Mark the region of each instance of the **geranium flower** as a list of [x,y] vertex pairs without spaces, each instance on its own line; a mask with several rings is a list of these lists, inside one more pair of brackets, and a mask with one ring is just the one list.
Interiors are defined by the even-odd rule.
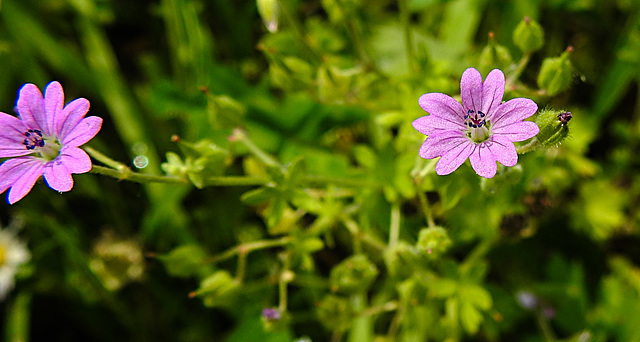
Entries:
[[14,287],[15,279],[15,275],[21,265],[27,262],[30,258],[30,254],[25,246],[16,236],[14,230],[0,228],[0,301],[4,299],[9,291]]
[[64,106],[64,92],[59,82],[50,82],[46,88],[44,97],[35,84],[25,84],[20,90],[16,108],[19,117],[0,112],[0,158],[10,158],[0,165],[0,194],[9,189],[8,202],[12,204],[23,198],[32,188],[36,181],[43,175],[47,185],[58,192],[70,191],[74,184],[71,174],[85,173],[92,169],[90,157],[79,147],[93,138],[101,128],[102,119],[95,116],[84,118],[89,109],[89,101],[83,98],[77,99]]
[[444,175],[452,173],[468,159],[476,173],[482,177],[491,178],[496,174],[497,166],[496,161],[506,166],[516,166],[518,156],[513,142],[522,141],[534,137],[540,130],[534,122],[522,121],[536,113],[538,107],[531,99],[517,98],[501,104],[505,87],[505,78],[503,72],[497,69],[492,70],[483,83],[481,74],[475,68],[469,68],[463,74],[461,80],[461,104],[450,96],[440,93],[430,93],[422,95],[419,99],[419,104],[429,115],[416,119],[412,124],[415,129],[428,136],[421,147],[419,153],[422,158],[429,159],[440,157],[435,169],[437,174]]

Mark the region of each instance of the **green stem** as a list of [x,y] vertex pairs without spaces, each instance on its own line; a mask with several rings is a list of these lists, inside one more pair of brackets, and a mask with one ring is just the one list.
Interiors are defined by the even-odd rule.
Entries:
[[292,280],[292,273],[290,270],[290,256],[288,252],[284,252],[282,257],[283,259],[283,269],[279,281],[279,306],[278,308],[281,314],[282,313],[286,312],[288,303],[287,297],[288,295],[288,283]]
[[248,252],[245,248],[240,248],[238,254],[238,261],[236,275],[235,279],[237,283],[242,283],[243,279],[244,279],[246,267],[246,263]]
[[402,24],[404,32],[404,39],[408,66],[411,73],[419,74],[419,71],[417,65],[413,48],[413,37],[411,28],[410,23],[410,13],[408,7],[408,0],[398,0],[398,5]]
[[543,310],[538,310],[538,312],[536,312],[536,318],[538,325],[544,336],[546,342],[552,342],[556,341],[556,339],[555,335],[542,311]]
[[531,141],[524,145],[516,147],[516,150],[518,154],[522,154],[533,151],[534,150],[541,146],[539,140],[535,137],[531,139]]
[[88,146],[83,146],[83,148],[90,156],[104,164],[112,168],[117,170],[121,170],[128,169],[128,167],[122,163],[114,160],[100,152]]
[[397,244],[399,239],[401,214],[400,209],[400,203],[397,201],[392,204],[391,213],[391,217],[389,237],[389,248],[394,248]]
[[267,184],[271,182],[268,178],[261,177],[245,176],[225,176],[221,177],[211,177],[206,179],[203,186],[262,186]]
[[388,302],[383,304],[379,306],[374,307],[370,307],[362,311],[357,315],[359,316],[373,316],[381,313],[393,311],[397,310],[399,307],[399,305],[397,301],[390,301]]
[[426,194],[418,189],[418,195],[420,202],[421,208],[425,216],[426,221],[429,228],[435,227],[435,221],[434,223],[433,213],[429,202],[426,196]]
[[92,173],[105,175],[122,180],[127,180],[136,182],[141,183],[163,183],[186,184],[189,182],[185,179],[171,176],[161,176],[137,173],[132,171],[128,168],[124,170],[116,170],[100,166],[94,165],[93,166],[90,172]]
[[287,244],[291,242],[294,238],[287,236],[282,238],[274,240],[260,240],[247,243],[236,246],[226,251],[216,255],[207,260],[208,262],[213,263],[217,263],[228,259],[238,254],[243,253],[247,254],[253,251],[263,249],[282,246]]
[[531,54],[531,52],[526,52],[523,56],[517,65],[514,71],[509,77],[507,81],[508,84],[512,84],[517,80],[518,80],[520,76],[524,70],[530,60]]
[[267,165],[281,168],[282,166],[275,158],[265,152],[256,145],[253,142],[248,136],[242,129],[234,129],[233,136],[234,140],[240,142],[245,145],[250,152]]

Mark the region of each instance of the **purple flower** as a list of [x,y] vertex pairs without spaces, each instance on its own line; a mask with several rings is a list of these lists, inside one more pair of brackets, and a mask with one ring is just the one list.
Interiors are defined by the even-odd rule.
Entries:
[[415,129],[428,136],[421,147],[419,153],[422,158],[429,159],[440,157],[435,169],[437,174],[446,175],[453,172],[469,158],[471,165],[478,175],[488,178],[495,176],[497,168],[496,161],[506,166],[516,166],[518,156],[513,142],[522,141],[534,137],[540,130],[534,122],[522,121],[537,112],[537,104],[530,99],[516,98],[501,104],[505,86],[505,78],[503,72],[497,69],[492,70],[483,83],[481,74],[475,68],[469,68],[463,73],[461,81],[461,104],[449,96],[441,93],[430,93],[422,95],[419,100],[420,106],[430,114],[415,120],[412,124]]
[[20,90],[16,109],[20,118],[0,112],[0,158],[10,158],[0,165],[0,194],[9,189],[8,202],[12,204],[23,198],[42,175],[50,188],[60,192],[70,191],[74,184],[71,174],[88,172],[93,166],[86,152],[79,147],[93,138],[101,128],[102,119],[95,116],[84,118],[89,109],[89,101],[83,98],[77,99],[64,106],[64,92],[59,82],[50,82],[46,88],[44,97],[35,84],[25,84]]

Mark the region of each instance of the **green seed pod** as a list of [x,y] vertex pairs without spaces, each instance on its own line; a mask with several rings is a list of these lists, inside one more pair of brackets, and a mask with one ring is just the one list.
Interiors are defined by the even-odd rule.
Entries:
[[531,20],[529,17],[525,17],[518,25],[514,31],[513,36],[514,43],[524,53],[530,53],[538,50],[544,45],[544,33],[542,28],[535,20]]
[[416,245],[418,249],[430,255],[436,256],[441,254],[445,252],[451,244],[452,242],[447,233],[445,229],[441,227],[431,227],[429,228],[425,228],[420,231],[417,243]]
[[572,78],[573,68],[569,57],[573,50],[573,47],[568,47],[564,53],[560,57],[546,58],[543,62],[537,81],[540,88],[545,90],[551,97],[569,88]]
[[376,266],[363,255],[355,255],[346,259],[332,269],[330,276],[331,291],[349,294],[366,290],[372,283],[378,275],[378,270]]
[[536,120],[536,124],[540,127],[540,131],[536,137],[542,146],[556,146],[562,142],[569,134],[569,130],[568,123],[572,117],[571,113],[563,111],[544,109],[546,110],[541,111]]
[[488,74],[491,70],[496,69],[506,70],[513,61],[508,49],[503,46],[498,44],[495,40],[493,32],[490,32],[488,44],[483,49],[479,58],[479,69],[484,74]]

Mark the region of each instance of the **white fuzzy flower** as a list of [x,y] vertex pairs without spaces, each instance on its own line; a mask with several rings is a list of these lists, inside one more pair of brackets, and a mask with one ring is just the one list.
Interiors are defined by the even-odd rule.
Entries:
[[15,281],[15,274],[17,273],[19,266],[27,262],[30,258],[30,254],[23,242],[18,239],[14,230],[0,228],[0,301],[4,300],[8,292],[14,287]]

